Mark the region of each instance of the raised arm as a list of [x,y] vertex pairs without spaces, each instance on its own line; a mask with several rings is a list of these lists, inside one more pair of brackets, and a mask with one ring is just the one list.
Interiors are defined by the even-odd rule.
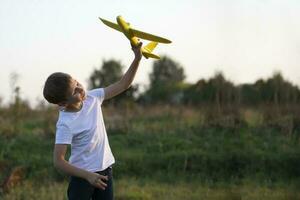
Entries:
[[127,71],[119,81],[110,85],[109,86],[104,88],[105,98],[106,99],[104,100],[109,99],[121,93],[130,87],[132,83],[134,78],[141,59],[142,57],[141,49],[142,43],[141,43],[136,47],[132,47],[132,49],[135,55],[135,57],[128,70]]

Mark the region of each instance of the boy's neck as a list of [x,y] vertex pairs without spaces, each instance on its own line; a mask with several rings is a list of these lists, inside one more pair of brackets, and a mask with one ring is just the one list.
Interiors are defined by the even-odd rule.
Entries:
[[64,111],[67,112],[77,112],[81,110],[83,105],[83,103],[81,100],[80,102],[72,104],[70,104],[64,107]]

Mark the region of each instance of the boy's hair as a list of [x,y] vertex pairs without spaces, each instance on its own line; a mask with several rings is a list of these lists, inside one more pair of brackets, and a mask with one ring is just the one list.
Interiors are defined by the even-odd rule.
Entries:
[[67,100],[67,94],[71,80],[72,77],[68,74],[60,72],[56,72],[52,74],[51,74],[47,79],[44,86],[43,93],[44,98],[50,103],[57,104],[62,103],[62,102]]

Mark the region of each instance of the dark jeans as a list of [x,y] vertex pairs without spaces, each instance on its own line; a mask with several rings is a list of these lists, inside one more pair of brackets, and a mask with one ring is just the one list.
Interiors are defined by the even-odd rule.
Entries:
[[96,188],[90,184],[87,180],[81,178],[75,177],[72,176],[69,185],[67,193],[68,195],[68,199],[71,200],[91,200],[89,199],[96,200],[113,200],[113,185],[112,168],[110,167],[103,171],[97,172],[96,173],[106,176],[108,176],[108,181],[104,181],[107,185],[107,187],[103,190]]

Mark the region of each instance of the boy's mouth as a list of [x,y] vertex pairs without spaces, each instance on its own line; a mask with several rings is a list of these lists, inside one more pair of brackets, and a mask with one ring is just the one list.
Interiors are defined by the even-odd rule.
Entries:
[[86,99],[86,95],[85,91],[83,91],[82,98],[82,100],[85,100]]

